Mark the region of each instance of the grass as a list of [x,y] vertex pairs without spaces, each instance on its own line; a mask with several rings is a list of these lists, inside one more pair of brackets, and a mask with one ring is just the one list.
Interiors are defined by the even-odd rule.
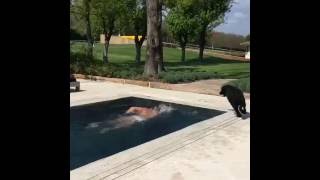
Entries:
[[[181,51],[175,48],[170,48],[164,47],[164,61],[167,72],[160,74],[160,80],[171,83],[188,82],[201,79],[216,78],[222,78],[237,79],[250,77],[250,63],[237,61],[227,60],[210,56],[205,56],[204,61],[200,62],[197,58],[199,53],[188,51],[186,53],[186,61],[181,63],[180,59]],[[146,52],[145,48],[142,49],[142,55],[141,57],[142,63],[138,65],[135,62],[135,50],[134,45],[111,45],[109,49],[109,64],[102,64],[102,58],[103,46],[100,44],[96,44],[94,48],[94,53],[95,63],[90,65],[86,64],[81,67],[76,63],[78,61],[71,60],[71,70],[77,73],[83,73],[95,75],[100,75],[110,77],[117,77],[135,79],[141,79],[143,71]],[[70,46],[71,52],[73,54],[80,54],[84,52],[85,43],[76,43]],[[74,57],[70,58],[74,60]]]
[[226,84],[234,85],[233,86],[237,87],[243,91],[246,92],[250,93],[250,77],[246,78],[244,78],[232,81]]

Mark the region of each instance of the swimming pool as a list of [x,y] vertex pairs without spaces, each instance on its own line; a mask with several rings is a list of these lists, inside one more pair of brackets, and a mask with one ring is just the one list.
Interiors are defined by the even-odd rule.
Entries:
[[[80,167],[87,164],[141,144],[165,135],[181,129],[193,124],[225,113],[224,111],[215,110],[164,102],[147,99],[131,97],[114,100],[70,107],[70,170]],[[145,107],[152,108],[157,107],[159,114],[148,119],[139,117],[132,115],[126,115],[125,113],[129,108],[134,106],[139,107]]]

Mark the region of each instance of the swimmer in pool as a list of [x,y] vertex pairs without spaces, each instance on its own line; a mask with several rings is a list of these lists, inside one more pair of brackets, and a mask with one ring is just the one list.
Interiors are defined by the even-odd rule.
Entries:
[[100,132],[100,133],[104,133],[112,129],[116,129],[126,127],[128,127],[137,122],[140,122],[151,119],[157,116],[161,113],[165,112],[169,112],[173,109],[171,107],[163,105],[158,105],[160,106],[152,108],[142,107],[130,107],[125,113],[125,114],[114,120],[100,123],[91,124],[88,126],[92,128],[100,126],[104,127]]
[[159,113],[159,112],[156,108],[152,108],[138,107],[130,107],[126,112],[127,114],[131,114],[132,113],[137,115],[145,119],[149,119],[154,117],[158,115]]
[[170,106],[164,105],[165,104],[161,104],[158,106],[153,107],[155,108],[138,107],[130,107],[126,112],[126,114],[134,114],[139,116],[145,119],[150,119],[162,113],[168,112],[167,113],[172,111],[174,109]]
[[135,123],[144,121],[152,118],[158,115],[160,113],[159,112],[152,108],[138,107],[130,107],[126,112],[125,114],[114,120],[105,122],[108,123],[102,126],[104,126],[100,131],[101,134],[103,134],[111,130],[127,127],[128,127],[134,124]]

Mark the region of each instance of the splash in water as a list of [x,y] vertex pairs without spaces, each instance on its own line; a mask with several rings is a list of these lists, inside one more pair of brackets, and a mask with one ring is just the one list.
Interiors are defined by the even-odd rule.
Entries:
[[164,113],[169,113],[175,109],[173,108],[169,105],[161,104],[157,107],[155,108],[158,109],[159,114]]
[[[160,105],[153,108],[134,107],[130,107],[126,114],[119,115],[115,120],[100,122],[96,122],[88,124],[87,128],[101,128],[99,132],[103,134],[111,130],[127,127],[128,127],[136,123],[139,123],[153,118],[161,114],[165,113],[169,113],[173,111],[175,109],[170,106],[171,105],[160,104]],[[152,112],[156,112],[149,116],[146,116],[145,112]],[[138,114],[142,111],[140,109],[145,110],[144,113]],[[139,109],[139,111],[133,111],[137,109]],[[129,110],[130,112],[129,114],[128,112]],[[134,112],[136,113],[131,113]]]
[[100,122],[99,124],[99,122],[95,122],[93,123],[89,123],[87,127],[88,128],[94,128],[99,127]]

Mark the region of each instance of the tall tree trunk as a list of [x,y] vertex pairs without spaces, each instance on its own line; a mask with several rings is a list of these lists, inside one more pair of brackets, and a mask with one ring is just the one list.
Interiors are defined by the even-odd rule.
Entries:
[[146,61],[144,69],[144,75],[153,77],[157,76],[158,72],[158,66],[161,56],[161,43],[159,37],[159,27],[158,29],[159,21],[159,8],[161,8],[159,5],[159,1],[157,0],[147,0],[147,46]]
[[103,61],[104,63],[108,63],[109,62],[108,59],[108,55],[109,41],[105,41],[104,46],[103,57]]
[[108,25],[109,29],[107,27],[105,19],[102,16],[102,21],[103,25],[102,23],[103,28],[105,41],[103,55],[103,61],[104,63],[108,63],[109,61],[108,56],[108,52],[110,41],[111,38],[113,33],[114,27],[114,20],[115,22],[114,18],[110,21]]
[[202,28],[200,33],[199,46],[200,50],[199,51],[199,60],[202,61],[203,59],[203,54],[205,45],[206,41],[205,43],[206,31],[206,26]]
[[141,63],[141,45],[138,43],[135,44],[136,54],[136,63],[139,64]]
[[185,60],[185,51],[186,45],[188,41],[187,37],[188,39],[188,36],[186,35],[181,35],[179,38],[181,50],[182,55],[181,53],[181,61],[184,62]]
[[84,0],[85,13],[86,11],[85,15],[86,31],[87,40],[88,46],[87,52],[86,52],[89,57],[92,58],[93,56],[93,40],[91,27],[90,14],[90,0],[86,0],[85,2]]
[[[162,37],[160,34],[160,38],[159,39],[161,43],[161,46],[159,52],[160,50],[160,57],[158,67],[158,71],[159,73],[163,71],[167,71],[165,69],[163,58],[163,48],[162,41]],[[161,33],[161,31],[159,32]]]
[[108,56],[108,52],[110,41],[112,34],[113,33],[106,33],[104,35],[105,37],[105,41],[103,55],[103,59],[104,63],[108,63],[109,61]]
[[165,71],[165,69],[163,59],[163,52],[162,35],[162,12],[163,0],[159,0],[159,8],[158,10],[159,22],[158,26],[160,46],[160,58],[158,66],[158,73],[163,72],[161,71]]
[[139,38],[137,34],[135,36],[135,41],[136,57],[136,63],[139,64],[141,63],[141,48],[145,39],[145,35],[142,35],[142,37],[139,41]]
[[184,44],[181,48],[181,53],[182,51],[181,57],[181,61],[184,62],[185,62],[185,46]]

